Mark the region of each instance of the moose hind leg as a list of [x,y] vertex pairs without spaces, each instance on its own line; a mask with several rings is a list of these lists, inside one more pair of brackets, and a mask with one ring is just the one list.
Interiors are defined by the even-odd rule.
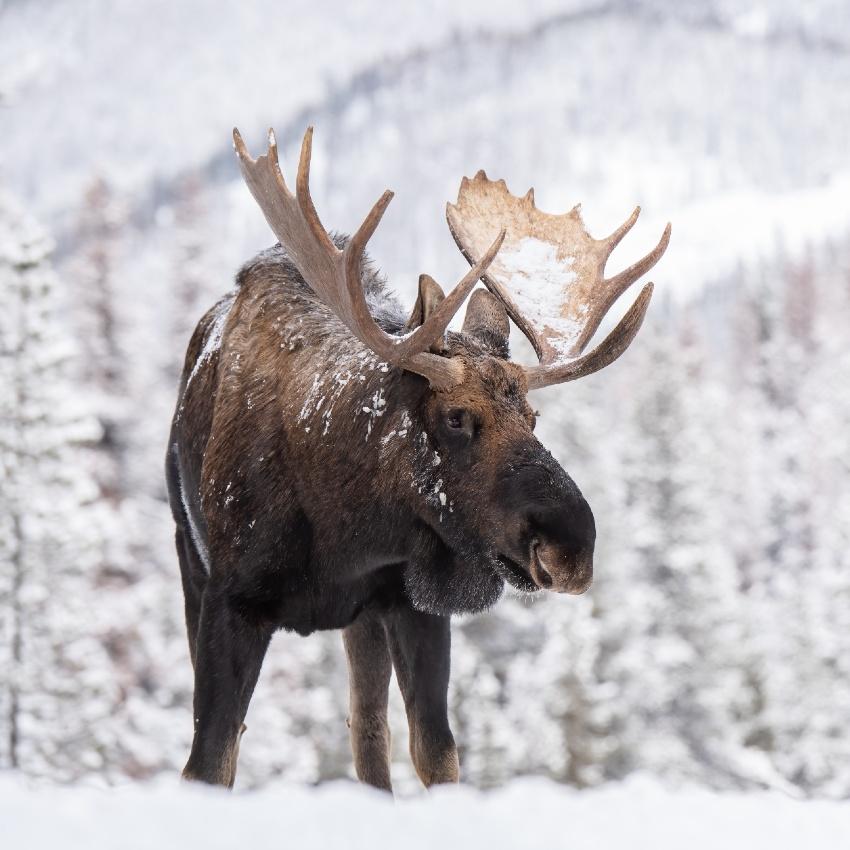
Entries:
[[419,612],[405,606],[395,609],[386,615],[385,626],[394,667],[405,704],[410,734],[410,754],[419,777],[425,786],[441,783],[456,783],[459,779],[459,764],[456,746],[448,721],[447,695],[450,669],[450,618]]
[[357,620],[342,632],[348,662],[350,689],[350,712],[349,719],[351,743],[358,780],[381,789],[391,791],[390,762],[390,732],[387,720],[388,690],[391,673],[391,662],[383,624],[377,615],[367,610],[360,615]]
[[175,536],[175,542],[180,566],[185,604],[185,616],[191,661],[194,668],[196,657],[197,637],[203,591],[203,585],[200,580],[203,575],[199,557],[192,542],[183,529],[178,526]]
[[271,629],[248,619],[222,590],[212,582],[204,589],[196,646],[194,706],[194,735],[191,753],[183,772],[184,778],[232,787],[235,779],[236,762],[244,719],[271,636]]

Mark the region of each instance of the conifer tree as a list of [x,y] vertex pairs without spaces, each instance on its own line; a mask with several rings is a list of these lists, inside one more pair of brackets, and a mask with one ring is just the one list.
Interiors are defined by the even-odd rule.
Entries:
[[118,503],[126,493],[129,443],[128,426],[130,401],[123,332],[123,319],[118,306],[117,277],[121,237],[126,220],[125,212],[106,178],[97,177],[86,191],[75,236],[78,243],[77,252],[67,271],[74,290],[73,308],[79,351],[77,363],[79,377],[85,384],[89,402],[101,426],[100,438],[92,459],[95,463],[93,472],[105,500]]
[[79,448],[97,434],[97,426],[78,405],[79,396],[68,371],[74,352],[62,317],[58,283],[49,266],[50,242],[6,194],[0,195],[0,286],[5,304],[0,318],[0,395],[4,400],[4,414],[0,419],[0,451],[3,473],[0,477],[0,585],[3,595],[4,668],[1,723],[3,763],[32,774],[67,780],[104,767],[114,743],[112,717],[117,694],[98,629],[98,603],[93,582],[103,530],[96,499],[98,490],[80,460]]

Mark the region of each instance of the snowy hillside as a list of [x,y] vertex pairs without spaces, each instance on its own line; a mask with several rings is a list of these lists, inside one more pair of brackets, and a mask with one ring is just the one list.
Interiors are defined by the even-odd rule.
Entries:
[[[647,249],[667,220],[675,221],[675,239],[657,278],[675,298],[729,271],[738,260],[769,256],[779,240],[796,253],[809,242],[850,230],[845,128],[850,120],[850,23],[846,6],[840,4],[682,3],[569,1],[530,3],[410,4],[252,3],[205,13],[193,2],[146,4],[96,2],[74,7],[39,1],[8,5],[0,32],[0,90],[7,89],[8,127],[0,144],[0,172],[58,232],[61,246],[72,238],[73,212],[93,176],[104,177],[132,197],[134,221],[148,234],[177,191],[175,180],[189,169],[232,185],[211,188],[208,204],[218,212],[217,231],[230,234],[224,260],[230,270],[269,241],[268,232],[240,183],[230,147],[230,128],[237,123],[256,149],[268,124],[276,125],[290,162],[307,122],[317,124],[314,181],[319,208],[330,226],[350,230],[385,186],[398,194],[373,248],[385,270],[406,290],[423,267],[447,280],[463,268],[441,218],[445,200],[453,199],[460,177],[483,167],[522,193],[533,183],[541,207],[558,212],[582,199],[591,230],[608,233],[640,202],[646,217],[618,258],[624,263]],[[137,38],[148,31],[158,50],[133,50]]]
[[379,793],[339,782],[317,789],[277,786],[258,792],[232,796],[196,788],[176,788],[169,784],[112,790],[27,788],[20,782],[0,778],[0,809],[5,847],[24,850],[60,847],[64,850],[145,850],[203,846],[211,850],[258,846],[297,847],[301,850],[404,848],[408,850],[430,850],[434,847],[497,850],[713,850],[800,850],[803,846],[820,850],[842,850],[850,833],[850,804],[819,802],[802,803],[778,794],[717,794],[693,789],[670,791],[643,779],[580,793],[543,781],[519,781],[498,792],[480,793],[468,788],[436,790],[427,798],[394,802]]

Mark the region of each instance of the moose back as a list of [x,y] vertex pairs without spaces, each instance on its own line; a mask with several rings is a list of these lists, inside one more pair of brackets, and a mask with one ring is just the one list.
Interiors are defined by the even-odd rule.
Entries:
[[[587,235],[577,207],[562,216],[538,211],[531,191],[519,198],[481,172],[462,183],[457,202],[446,209],[452,235],[473,268],[448,295],[428,275],[421,275],[414,309],[406,315],[364,251],[392,196],[384,193],[353,237],[330,237],[319,220],[309,192],[312,129],[304,137],[294,195],[283,180],[271,131],[268,152],[254,161],[235,131],[235,146],[245,180],[280,243],[246,263],[233,289],[200,320],[188,347],[169,444],[166,472],[183,585],[190,651],[194,670],[194,738],[184,777],[232,786],[243,722],[270,638],[281,627],[305,635],[320,629],[342,629],[350,676],[350,726],[356,773],[362,781],[390,790],[387,702],[391,669],[395,669],[409,719],[411,757],[423,784],[458,781],[458,758],[447,715],[451,614],[484,610],[496,602],[506,582],[525,592],[582,593],[591,583],[595,528],[592,512],[574,482],[534,436],[535,415],[527,400],[529,390],[582,377],[608,365],[626,349],[639,328],[652,295],[649,283],[616,327],[590,353],[582,353],[615,299],[657,262],[669,243],[669,224],[653,252],[614,277],[604,278],[605,260],[637,219],[638,210],[612,235],[598,241]],[[521,329],[536,350],[540,364],[528,368],[508,360],[509,319]],[[447,332],[448,323],[469,298],[461,332]]]

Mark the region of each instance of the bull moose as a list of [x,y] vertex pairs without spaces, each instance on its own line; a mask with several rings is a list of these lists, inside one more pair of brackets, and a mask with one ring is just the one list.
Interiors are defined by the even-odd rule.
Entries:
[[[309,189],[312,130],[303,139],[294,195],[283,180],[272,130],[267,153],[254,161],[236,130],[234,144],[244,179],[279,242],[244,265],[233,289],[202,317],[189,343],[170,437],[166,473],[181,570],[190,652],[195,674],[193,743],[183,777],[232,787],[244,717],[272,634],[281,628],[307,635],[320,629],[342,629],[350,676],[350,732],[357,776],[369,785],[391,789],[387,705],[391,668],[395,669],[409,718],[411,759],[423,784],[458,781],[459,762],[447,715],[451,614],[482,611],[495,603],[505,587],[579,594],[590,586],[595,535],[594,515],[575,483],[534,436],[535,415],[527,400],[528,391],[586,376],[610,364],[625,351],[642,323],[653,290],[650,282],[608,336],[588,354],[581,354],[615,300],[661,258],[670,238],[670,224],[650,254],[613,277],[603,276],[607,258],[637,220],[639,208],[609,237],[597,241],[586,232],[578,206],[562,216],[537,210],[532,190],[520,198],[482,172],[461,182],[457,203],[447,205],[448,225],[471,270],[448,295],[423,273],[413,311],[406,316],[364,251],[393,195],[385,191],[352,237],[328,234],[317,215]],[[540,362],[531,368],[509,361],[509,316],[531,342]],[[450,321],[471,293],[460,332],[447,331]]]

